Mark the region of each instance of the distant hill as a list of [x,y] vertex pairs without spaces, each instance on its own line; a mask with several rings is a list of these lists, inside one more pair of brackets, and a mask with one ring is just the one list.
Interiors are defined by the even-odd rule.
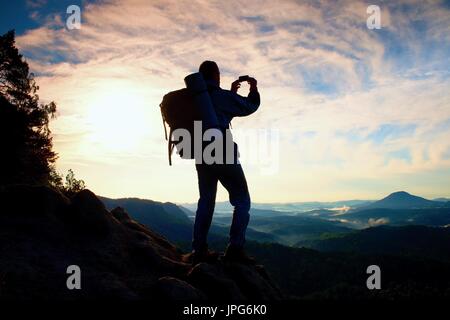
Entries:
[[[356,227],[357,229],[385,224],[392,225],[413,225],[441,226],[450,225],[450,206],[446,207],[443,203],[437,202],[441,208],[407,209],[363,208],[341,212],[333,210],[323,209],[314,210],[295,214],[266,209],[251,209],[249,226],[247,232],[247,239],[263,242],[275,242],[286,245],[295,245],[301,241],[322,239],[330,234],[342,234],[352,232]],[[172,241],[180,245],[191,241],[195,213],[183,207],[173,204],[135,198],[112,199],[106,198],[100,198],[110,210],[118,206],[125,208],[131,214],[134,219],[160,233]],[[227,241],[231,219],[231,214],[219,214],[215,213],[209,235],[210,241]],[[423,204],[436,203],[425,199],[407,194],[395,193],[377,202],[386,203],[399,198],[404,199],[414,199]]]
[[194,217],[195,215],[195,211],[197,210],[191,210],[180,205],[177,205],[181,211],[182,210],[188,217]]
[[361,207],[358,209],[370,209],[374,208],[395,209],[406,209],[429,208],[434,208],[442,205],[438,202],[432,201],[418,196],[412,195],[404,191],[398,191],[400,192],[395,192],[380,200]]
[[[261,209],[251,209],[251,216],[246,235],[247,239],[262,242],[276,242],[287,245],[293,245],[301,240],[317,238],[326,233],[341,233],[353,231],[342,223],[303,215],[285,215],[281,212]],[[123,207],[136,220],[166,237],[177,244],[189,243],[192,239],[193,217],[189,218],[188,214],[196,214],[172,203],[163,203],[155,201],[135,198],[112,199],[100,197],[104,204],[110,210],[116,207]],[[231,220],[231,215],[215,215],[208,237],[210,241],[220,241],[225,242],[228,237]],[[190,246],[183,246],[185,250]]]
[[177,205],[168,202],[164,203],[155,201],[133,198],[112,199],[104,197],[99,197],[109,211],[117,207],[122,207],[128,212],[129,212],[132,218],[149,227],[168,238],[171,241],[176,242],[191,239],[192,235],[192,221],[187,216],[185,211],[181,210]]
[[383,254],[404,255],[426,257],[431,258],[444,259],[450,262],[450,228],[418,226],[403,226],[399,227],[379,226],[380,227],[369,228],[345,234],[338,234],[327,239],[321,240],[305,241],[297,243],[297,246],[302,246],[322,251],[347,252],[355,252],[363,254]]
[[250,212],[251,217],[259,217],[264,218],[273,217],[277,217],[283,215],[287,214],[286,213],[274,210],[266,209],[260,209],[252,208],[251,207]]
[[[346,207],[355,208],[364,206],[372,202],[371,200],[341,200],[343,201],[325,202],[320,202],[316,201],[304,202],[275,203],[252,203],[252,209],[262,210],[266,210],[283,213],[284,215],[289,214],[293,214],[320,209],[332,209]],[[232,213],[233,209],[232,205],[227,201],[225,202],[217,202],[215,207],[217,215],[229,215]],[[197,203],[183,203],[179,205],[192,211],[196,211]]]
[[[246,249],[263,264],[287,295],[294,298],[300,297],[314,301],[358,301],[372,299],[377,299],[393,301],[417,301],[417,299],[450,299],[450,262],[444,259],[415,256],[345,252],[322,252],[310,249],[289,247],[277,244],[264,244],[249,242]],[[369,265],[377,265],[381,267],[382,277],[382,290],[367,290],[366,284],[367,276],[366,270]]]
[[[320,213],[321,210],[325,210],[321,213],[331,212],[329,213],[335,213],[342,209],[348,209],[359,210],[373,208],[407,209],[416,208],[430,208],[446,206],[447,208],[450,204],[450,198],[438,198],[430,200],[418,196],[412,195],[404,191],[395,192],[380,200],[346,200],[330,202],[303,202],[281,203],[252,203],[252,210],[259,210],[282,214],[284,215],[310,213],[314,211]],[[216,216],[231,215],[233,208],[229,202],[216,202]],[[195,212],[197,205],[196,203],[185,203],[178,206],[188,209],[191,214]]]
[[[111,198],[99,197],[109,210],[118,207],[124,208],[137,221],[165,236],[169,240],[178,244],[192,241],[193,223],[192,217],[196,214],[181,206],[168,202],[164,203],[150,200],[135,198],[109,199]],[[226,217],[227,223],[213,224],[208,235],[210,241],[226,241],[229,233],[229,224],[231,221],[231,217]],[[271,242],[276,241],[276,237],[268,233],[255,230],[249,227],[246,235],[248,239],[263,242]],[[267,216],[278,215],[279,213],[273,211],[252,209],[252,215],[261,216]],[[183,249],[187,249],[191,246],[184,246]],[[192,216],[189,219],[188,215]]]
[[[248,227],[246,231],[246,239],[261,242],[278,242],[276,236],[269,233],[261,232],[249,227]],[[210,234],[222,235],[224,240],[224,244],[220,251],[224,249],[228,240],[228,236],[230,229],[230,225],[212,224],[210,230]]]
[[433,201],[444,202],[450,202],[450,198],[437,198],[433,199]]
[[[312,217],[300,215],[283,215],[280,213],[275,216],[251,216],[249,226],[252,232],[249,232],[249,239],[253,239],[258,241],[265,242],[271,239],[275,242],[286,245],[293,245],[301,240],[317,238],[327,233],[345,233],[350,232],[354,229],[349,228],[345,225],[337,221],[332,221],[316,217]],[[231,222],[230,217],[217,217],[212,221],[216,225],[228,226]]]
[[318,209],[314,210],[304,212],[298,213],[297,212],[297,216],[302,216],[319,217],[328,218],[334,216],[336,216],[339,212],[340,211],[336,211],[327,209]]
[[390,209],[376,208],[350,212],[342,217],[356,224],[358,224],[362,227],[373,226],[382,224],[397,225],[397,226],[404,225],[414,225],[437,226],[445,226],[450,224],[450,207],[444,207],[437,208],[409,209]]

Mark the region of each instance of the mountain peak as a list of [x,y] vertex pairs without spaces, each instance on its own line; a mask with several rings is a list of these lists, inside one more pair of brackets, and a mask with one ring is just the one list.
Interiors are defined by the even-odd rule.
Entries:
[[413,195],[405,191],[398,191],[390,194],[384,198],[380,200],[370,204],[364,208],[374,208],[397,209],[403,209],[426,208],[435,207],[437,206],[435,202],[430,200],[425,199],[421,197]]
[[[385,197],[384,199],[389,199],[396,198],[400,199],[411,198],[416,198],[416,196],[413,195],[405,191],[398,191],[394,192]],[[417,197],[417,198],[421,198],[419,197]]]
[[395,192],[394,192],[389,195],[388,196],[388,197],[395,196],[412,196],[411,194],[405,191],[397,191]]

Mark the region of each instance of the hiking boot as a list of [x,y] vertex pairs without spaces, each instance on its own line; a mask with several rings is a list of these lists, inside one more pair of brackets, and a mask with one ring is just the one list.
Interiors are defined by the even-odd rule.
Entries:
[[228,246],[223,257],[224,261],[231,262],[235,262],[250,265],[255,265],[256,263],[255,259],[254,258],[247,255],[244,250],[243,247],[238,247],[230,245],[228,245]]
[[193,266],[197,264],[202,262],[209,263],[216,263],[219,257],[219,253],[216,252],[211,250],[197,251],[195,251],[195,250],[190,253],[184,255],[183,254],[182,261],[186,263],[191,263]]

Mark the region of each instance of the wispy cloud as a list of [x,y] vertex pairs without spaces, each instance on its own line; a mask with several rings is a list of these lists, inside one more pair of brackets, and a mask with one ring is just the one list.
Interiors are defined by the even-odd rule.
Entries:
[[[387,191],[371,187],[369,181],[386,180],[382,188],[398,186],[404,178],[438,170],[449,170],[450,127],[442,124],[450,119],[449,99],[450,9],[439,1],[398,1],[381,2],[382,30],[366,29],[366,3],[361,1],[247,1],[243,3],[235,1],[110,1],[86,4],[82,9],[82,29],[68,31],[64,26],[65,12],[50,12],[40,28],[29,30],[18,37],[18,43],[37,73],[43,99],[53,99],[58,102],[60,116],[54,124],[55,143],[61,157],[60,166],[65,169],[76,162],[89,184],[109,195],[137,195],[169,200],[190,201],[196,197],[196,190],[192,189],[194,172],[186,173],[187,164],[169,169],[172,175],[187,178],[177,185],[183,195],[174,200],[171,184],[163,186],[169,172],[165,167],[165,149],[161,134],[161,120],[157,107],[164,93],[183,86],[183,78],[205,59],[217,60],[221,68],[224,88],[239,74],[252,74],[258,79],[263,101],[260,111],[248,119],[236,119],[233,127],[275,127],[281,130],[281,172],[275,177],[261,177],[250,169],[249,179],[254,181],[253,198],[266,201],[352,197],[371,197]],[[149,124],[138,133],[143,139],[129,151],[137,157],[124,163],[119,150],[103,149],[87,138],[94,129],[89,122],[91,103],[99,92],[117,93],[119,89],[143,98],[146,105],[124,106],[134,116],[126,117],[123,121],[138,122],[145,116]],[[118,183],[113,174],[121,169],[140,180],[122,189],[110,185]],[[110,165],[111,178],[106,183],[103,175],[81,165],[93,161]],[[352,179],[365,182],[352,185],[347,192],[337,189],[340,184]],[[431,183],[428,189],[420,191],[431,196],[443,191]],[[275,189],[267,191],[268,178]],[[139,176],[136,172],[139,167],[146,173]]]
[[40,8],[46,5],[47,1],[48,0],[26,0],[26,6],[33,9]]

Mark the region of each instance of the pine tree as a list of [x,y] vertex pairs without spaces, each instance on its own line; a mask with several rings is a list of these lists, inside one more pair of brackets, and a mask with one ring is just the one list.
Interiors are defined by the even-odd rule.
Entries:
[[56,106],[54,102],[43,104],[39,102],[39,97],[37,93],[39,89],[34,79],[34,75],[30,73],[28,64],[15,46],[15,31],[10,31],[0,37],[0,136],[2,155],[2,164],[0,168],[0,185],[19,183],[38,184],[47,184],[51,182],[54,163],[57,157],[56,153],[52,149],[52,140],[49,125],[49,120],[55,116]]

